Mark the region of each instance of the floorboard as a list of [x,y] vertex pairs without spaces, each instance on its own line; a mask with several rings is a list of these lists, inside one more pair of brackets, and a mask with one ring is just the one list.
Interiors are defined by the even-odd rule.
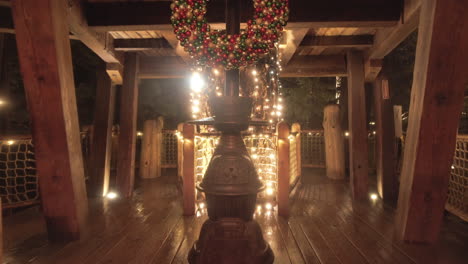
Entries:
[[[351,200],[347,181],[332,181],[325,178],[323,169],[304,169],[302,181],[291,198],[291,216],[287,219],[276,215],[275,211],[256,213],[255,218],[262,227],[263,235],[273,250],[278,264],[325,263],[401,263],[406,264],[419,263],[430,264],[447,263],[452,264],[465,263],[468,258],[468,224],[453,216],[446,215],[439,243],[432,245],[407,244],[393,239],[394,226],[393,222],[394,212],[392,205],[383,204],[382,200],[356,202]],[[170,171],[158,179],[141,181],[133,198],[128,200],[122,199],[109,200],[103,199],[89,199],[90,214],[87,227],[81,239],[75,242],[66,244],[50,244],[47,240],[45,225],[39,207],[34,207],[4,218],[4,257],[3,262],[8,264],[33,263],[45,264],[56,263],[76,264],[80,263],[133,263],[137,264],[152,263],[162,264],[179,263],[187,263],[187,254],[198,237],[202,225],[207,218],[206,208],[198,210],[196,215],[188,217],[182,216],[181,194],[174,174]]]

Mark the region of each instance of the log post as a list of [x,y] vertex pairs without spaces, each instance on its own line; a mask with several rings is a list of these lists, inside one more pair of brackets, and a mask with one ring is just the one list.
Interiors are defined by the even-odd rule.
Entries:
[[115,88],[106,72],[105,68],[98,70],[97,77],[96,100],[93,126],[94,130],[93,137],[93,143],[91,144],[90,165],[92,166],[89,166],[91,194],[95,196],[102,196],[106,195],[109,189],[112,136],[112,128],[114,115],[115,101]]
[[364,78],[364,61],[362,52],[358,51],[348,51],[347,56],[348,82],[348,120],[349,132],[350,178],[352,195],[353,199],[362,199],[368,197],[368,137],[366,115],[365,85]]
[[137,53],[126,53],[125,57],[124,78],[121,90],[120,107],[120,126],[118,152],[117,172],[116,183],[117,187],[120,194],[125,197],[130,197],[133,193],[135,169],[136,134],[137,120],[138,92],[138,77],[139,59]]
[[278,214],[284,217],[289,216],[289,199],[290,177],[290,145],[289,139],[290,131],[287,123],[283,122],[279,122],[277,126],[278,144],[278,152],[277,157],[278,171],[277,175],[278,179],[278,192],[277,196],[278,204]]
[[391,202],[395,201],[397,190],[397,181],[395,169],[396,164],[395,149],[395,133],[393,115],[393,106],[390,99],[390,95],[388,79],[381,74],[380,74],[374,82],[374,109],[376,125],[376,151],[375,155],[376,163],[377,185],[378,193],[385,200]]
[[159,117],[158,119],[154,120],[148,120],[144,122],[143,136],[142,141],[141,147],[140,168],[140,177],[143,179],[156,178],[161,176],[161,153],[162,139],[163,117]]
[[294,133],[296,133],[296,149],[297,155],[296,153],[297,165],[297,171],[299,178],[302,174],[302,152],[301,133],[301,127],[299,123],[294,123],[291,128],[291,132]]
[[326,170],[327,177],[334,180],[340,180],[345,178],[345,166],[344,143],[344,134],[342,128],[341,129],[340,109],[339,105],[333,104],[329,104],[324,109],[324,119],[323,123],[325,144]]
[[19,58],[32,125],[32,133],[35,150],[37,173],[39,177],[41,200],[50,241],[67,241],[79,239],[81,230],[87,216],[87,202],[82,154],[78,121],[69,34],[66,2],[61,0],[48,0],[40,1],[18,0],[12,2],[12,10],[14,21]]
[[450,0],[427,0],[422,2],[420,17],[419,30],[409,116],[408,128],[401,179],[395,228],[397,237],[410,242],[435,243],[440,232],[447,195],[448,184],[456,141],[457,130],[463,105],[464,93],[468,84],[468,23],[466,16],[468,9],[468,1]]
[[194,168],[195,162],[194,158],[195,152],[194,153],[195,141],[195,125],[185,124],[184,123],[182,132],[183,134],[183,198],[183,207],[185,216],[190,216],[195,214],[195,204],[196,200],[195,193],[195,174]]

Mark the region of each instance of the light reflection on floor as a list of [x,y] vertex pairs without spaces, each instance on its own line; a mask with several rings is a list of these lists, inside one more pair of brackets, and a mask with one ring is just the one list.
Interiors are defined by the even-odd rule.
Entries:
[[[254,214],[254,218],[258,216],[263,216],[261,215],[268,217],[273,216],[276,211],[277,213],[277,205],[270,202],[258,201],[257,206]],[[207,215],[207,210],[206,203],[204,202],[197,202],[196,207],[196,218]]]

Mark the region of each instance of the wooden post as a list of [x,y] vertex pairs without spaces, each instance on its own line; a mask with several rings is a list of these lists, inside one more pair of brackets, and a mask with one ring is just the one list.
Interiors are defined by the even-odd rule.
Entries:
[[300,177],[302,174],[302,151],[301,146],[302,148],[301,137],[301,127],[299,123],[294,123],[291,128],[291,132],[293,133],[297,133],[296,136],[296,149],[297,155],[296,153],[297,164],[297,168],[298,176]]
[[366,115],[364,72],[364,62],[362,52],[356,51],[348,51],[347,56],[348,82],[348,118],[349,134],[350,176],[352,195],[354,199],[361,199],[368,197],[368,137]]
[[161,176],[161,153],[162,139],[163,117],[160,117],[156,120],[148,120],[144,122],[143,136],[142,141],[141,147],[140,168],[140,177],[144,179],[156,178]]
[[468,24],[466,17],[468,10],[468,1],[450,0],[427,0],[422,2],[414,75],[409,114],[409,123],[401,179],[396,222],[396,234],[401,239],[413,242],[426,242],[433,243],[437,240],[441,227],[446,200],[450,169],[452,164],[458,126],[463,104],[464,93],[468,84]]
[[376,163],[377,185],[379,195],[385,200],[391,202],[395,201],[397,190],[397,181],[395,169],[396,164],[395,151],[395,133],[393,115],[393,106],[390,99],[390,95],[388,79],[381,74],[380,74],[374,83],[374,97],[376,128],[376,151],[375,155]]
[[115,101],[115,88],[106,72],[105,68],[98,70],[97,77],[96,100],[93,127],[94,132],[93,141],[91,145],[91,154],[90,162],[91,166],[89,166],[91,193],[95,196],[102,196],[106,195],[109,189],[112,136],[112,128],[114,115]]
[[79,239],[81,228],[87,216],[87,203],[78,120],[68,27],[67,22],[67,9],[66,2],[59,0],[32,1],[28,0],[18,0],[12,2],[12,11],[14,19],[19,58],[32,125],[37,171],[39,177],[41,200],[50,240],[55,241],[67,241]]
[[277,175],[278,179],[278,192],[277,196],[278,204],[278,214],[285,217],[289,216],[289,198],[290,176],[290,145],[289,139],[290,131],[287,123],[283,122],[279,122],[277,126],[278,142],[278,153],[277,157],[278,171]]
[[183,207],[185,216],[190,216],[195,214],[195,203],[196,199],[195,194],[195,174],[194,167],[195,163],[194,159],[195,135],[195,125],[185,124],[184,123],[182,132],[183,134],[183,198]]
[[2,201],[0,197],[0,262],[4,263],[3,262],[3,217],[2,212],[3,210],[2,205]]
[[132,196],[134,184],[135,164],[136,138],[137,115],[138,97],[138,77],[139,59],[137,53],[126,53],[125,58],[124,76],[123,85],[121,89],[120,108],[120,126],[118,151],[117,174],[116,183],[119,193],[123,196],[128,197]]
[[329,104],[324,109],[324,119],[323,123],[325,143],[326,171],[327,177],[334,180],[339,180],[345,178],[345,166],[344,143],[344,135],[343,131],[341,127],[340,113],[340,109],[339,105],[333,104]]

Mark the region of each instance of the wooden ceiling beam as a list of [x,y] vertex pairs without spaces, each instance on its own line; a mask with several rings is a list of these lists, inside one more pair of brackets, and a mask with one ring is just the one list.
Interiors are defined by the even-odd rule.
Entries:
[[112,44],[108,42],[113,38],[108,38],[107,33],[97,33],[90,29],[84,15],[83,8],[81,0],[69,0],[68,3],[68,7],[69,12],[68,19],[70,30],[73,34],[106,63],[121,63],[123,60],[123,55],[115,52],[112,47]]
[[347,72],[346,61],[345,56],[341,55],[329,55],[325,56],[319,55],[316,56],[310,55],[306,56],[297,56],[293,57],[287,66],[283,70],[280,74],[280,77],[325,77],[346,76]]
[[[401,1],[387,0],[334,0],[322,1],[296,0],[290,2],[290,12],[288,28],[297,27],[379,27],[395,26],[399,21],[402,8]],[[121,2],[99,3],[88,3],[86,6],[87,22],[93,29],[105,31],[132,30],[150,30],[171,29],[170,22],[170,2],[164,1],[156,2]],[[225,10],[224,1],[209,1],[207,19],[213,24],[224,23]],[[253,7],[250,0],[241,0],[241,6],[243,11],[241,15],[241,21],[244,22],[253,17]]]
[[[280,77],[323,77],[346,76],[347,72],[345,56],[341,55],[330,55],[328,56],[296,56],[291,59],[289,63],[280,74]],[[190,68],[188,66],[181,58],[173,56],[168,56],[166,57],[142,57],[140,61],[139,78],[142,79],[180,78],[184,78],[188,76],[190,72]]]
[[188,76],[190,68],[188,66],[184,61],[184,60],[176,56],[167,56],[163,57],[141,57],[140,61],[139,70],[139,79],[163,79],[184,78]]
[[383,60],[379,59],[371,59],[366,61],[364,66],[365,68],[365,81],[368,82],[372,82],[376,79],[380,72],[382,68],[383,64]]
[[171,45],[168,42],[165,38],[151,38],[147,39],[114,39],[114,49],[117,51],[139,51],[155,49],[172,49]]
[[398,46],[402,42],[413,32],[417,29],[419,22],[419,13],[422,0],[405,0],[404,7],[404,12],[401,21],[394,27],[382,29],[378,30],[374,38],[374,44],[372,48],[367,52],[366,57],[369,59],[382,59]]
[[340,36],[313,36],[307,35],[302,41],[300,45],[302,47],[310,47],[331,48],[335,47],[344,48],[367,48],[373,46],[373,35],[362,35]]

